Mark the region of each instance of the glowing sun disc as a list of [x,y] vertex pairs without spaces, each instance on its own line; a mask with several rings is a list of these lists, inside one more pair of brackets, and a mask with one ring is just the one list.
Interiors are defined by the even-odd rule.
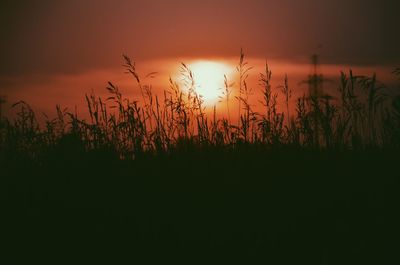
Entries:
[[205,104],[210,105],[214,104],[218,101],[220,96],[222,96],[222,89],[224,86],[224,75],[230,76],[228,75],[234,70],[228,65],[220,62],[206,61],[196,61],[188,65],[193,74],[196,85],[196,90],[198,94],[202,96]]

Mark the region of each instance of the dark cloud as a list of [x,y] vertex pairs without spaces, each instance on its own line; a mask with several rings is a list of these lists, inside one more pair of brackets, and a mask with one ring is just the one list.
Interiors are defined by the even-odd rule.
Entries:
[[[362,64],[394,64],[400,62],[400,40],[397,13],[399,9],[398,1],[344,0],[321,1],[313,0],[296,1],[282,0],[261,1],[226,0],[180,1],[176,0],[130,1],[83,0],[57,1],[44,0],[40,1],[3,1],[0,16],[2,40],[0,46],[0,74],[43,73],[72,73],[121,65],[121,53],[127,53],[139,60],[167,57],[222,56],[236,56],[240,47],[244,47],[250,56],[296,60],[307,57],[311,52],[320,51],[326,63]],[[316,49],[321,44],[322,48]]]

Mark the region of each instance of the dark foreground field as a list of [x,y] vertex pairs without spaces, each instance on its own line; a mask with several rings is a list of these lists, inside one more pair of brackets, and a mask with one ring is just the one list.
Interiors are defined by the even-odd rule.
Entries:
[[163,156],[143,158],[133,161],[121,161],[106,152],[68,154],[62,150],[54,151],[40,164],[13,158],[3,161],[1,169],[2,232],[3,250],[15,261],[22,259],[56,264],[67,260],[74,263],[93,263],[100,261],[121,265],[120,259],[132,264],[178,262],[189,264],[228,263],[255,264],[392,264],[398,257],[398,223],[396,218],[399,199],[398,184],[400,159],[397,151],[349,151],[345,152],[294,150],[258,150],[254,146],[233,151],[209,150],[191,152],[190,150]]
[[[254,112],[248,100],[252,93],[245,80],[249,68],[241,51],[238,68],[239,82],[235,87],[239,103],[237,122],[231,120],[229,108],[232,85],[225,79],[223,103],[227,105],[227,117],[219,117],[215,106],[211,115],[205,113],[202,97],[196,91],[194,75],[186,65],[182,63],[182,74],[186,81],[187,93],[171,79],[163,97],[156,96],[137,74],[134,62],[124,55],[125,69],[133,76],[143,101],[123,97],[117,86],[110,82],[107,87],[110,97],[103,99],[92,94],[86,95],[88,120],[57,105],[57,118],[46,118],[44,126],[40,126],[35,112],[25,101],[13,104],[17,111],[15,120],[0,120],[1,219],[3,223],[0,238],[6,246],[3,250],[15,261],[22,258],[55,264],[65,261],[69,263],[95,263],[101,261],[113,264],[174,263],[199,264],[398,264],[399,237],[397,213],[399,208],[400,120],[400,96],[387,94],[390,90],[374,76],[370,77],[341,73],[336,98],[322,92],[323,76],[316,72],[308,77],[309,94],[292,100],[287,76],[278,92],[270,83],[272,74],[267,64],[259,80],[262,88],[261,113]],[[278,93],[285,101],[286,110],[278,105]],[[290,116],[290,102],[296,109]],[[392,72],[399,77],[400,68]]]

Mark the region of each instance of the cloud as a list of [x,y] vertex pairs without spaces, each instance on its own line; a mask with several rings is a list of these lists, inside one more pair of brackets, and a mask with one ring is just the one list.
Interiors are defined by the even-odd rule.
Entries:
[[[18,75],[30,73],[68,73],[72,74],[99,69],[115,68],[121,66],[121,53],[127,53],[137,60],[183,57],[211,57],[236,56],[241,46],[253,57],[270,58],[289,60],[305,60],[312,52],[319,52],[326,63],[339,64],[393,64],[400,61],[400,42],[396,24],[398,5],[397,1],[347,1],[343,0],[321,1],[312,0],[298,1],[281,0],[269,1],[180,1],[176,0],[168,1],[159,0],[147,1],[108,1],[104,0],[90,1],[46,1],[29,1],[22,4],[9,1],[1,11],[1,33],[3,40],[0,45],[0,75]],[[316,48],[321,44],[323,48]]]

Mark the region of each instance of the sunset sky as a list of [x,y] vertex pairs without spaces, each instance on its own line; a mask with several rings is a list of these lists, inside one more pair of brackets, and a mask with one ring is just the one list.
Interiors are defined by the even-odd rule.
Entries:
[[[153,81],[156,87],[167,86],[168,75],[175,75],[180,63],[198,60],[236,62],[242,46],[250,63],[255,66],[254,74],[255,78],[266,57],[271,61],[273,73],[275,65],[276,78],[281,78],[286,72],[296,80],[307,74],[310,54],[320,53],[323,69],[337,75],[340,69],[346,70],[350,67],[366,72],[361,74],[382,73],[382,79],[389,78],[390,72],[400,61],[400,42],[398,12],[400,4],[395,0],[374,1],[370,0],[303,0],[299,1],[279,0],[251,0],[247,1],[225,0],[180,1],[176,0],[131,1],[85,0],[54,1],[42,0],[38,1],[2,1],[0,12],[0,31],[2,38],[0,45],[0,95],[6,96],[8,103],[24,98],[42,111],[48,110],[58,103],[70,106],[80,105],[84,95],[92,89],[102,92],[108,80],[115,82],[123,88],[129,86],[127,76],[123,74],[121,54],[127,54],[137,61],[139,70],[145,74],[156,70],[160,75]],[[301,71],[296,67],[304,66]]]

